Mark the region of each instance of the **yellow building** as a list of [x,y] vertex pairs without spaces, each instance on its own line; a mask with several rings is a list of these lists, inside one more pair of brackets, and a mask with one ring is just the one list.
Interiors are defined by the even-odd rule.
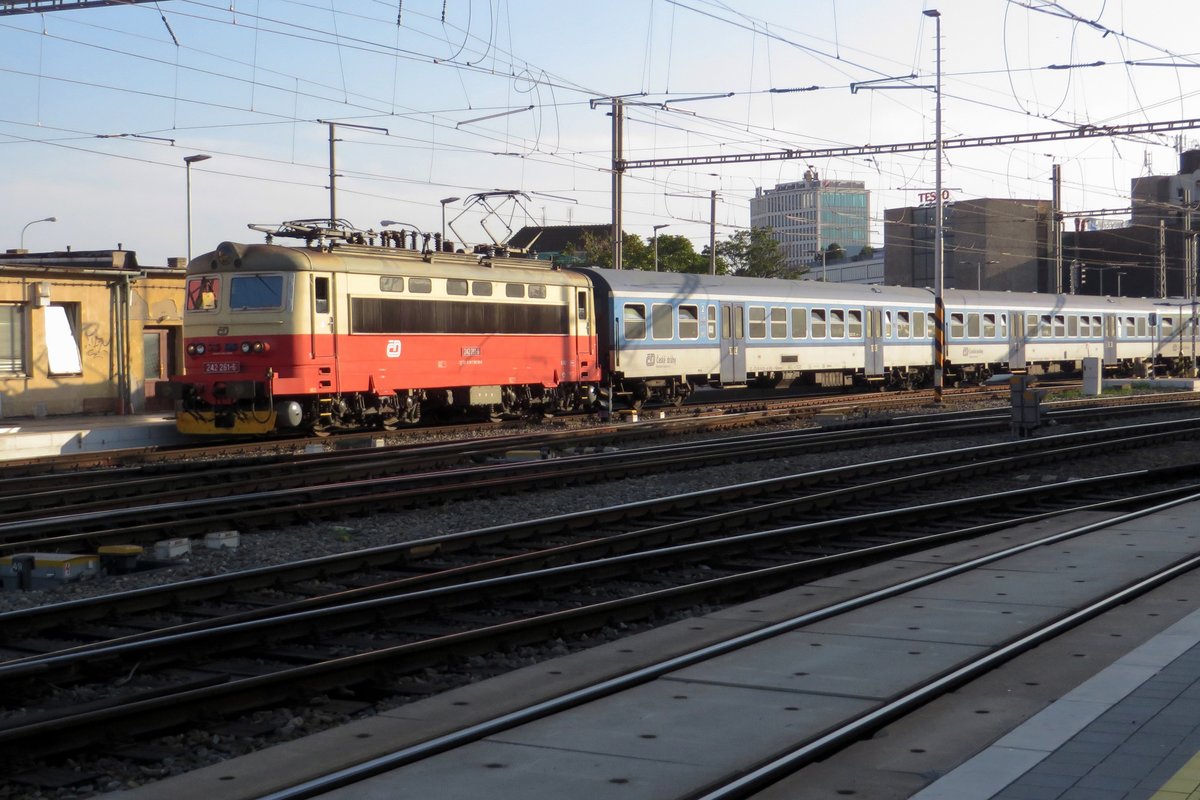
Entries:
[[168,378],[181,359],[184,264],[160,268],[139,268],[133,250],[33,253],[12,250],[0,255],[0,418],[89,413],[124,414],[171,410],[172,404],[156,397],[155,383]]

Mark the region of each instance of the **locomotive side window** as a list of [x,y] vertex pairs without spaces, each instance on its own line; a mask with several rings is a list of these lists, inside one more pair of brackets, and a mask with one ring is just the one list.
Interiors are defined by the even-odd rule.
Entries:
[[801,308],[792,308],[791,315],[792,337],[796,339],[807,338],[808,334],[807,309]]
[[536,284],[531,284],[529,287],[529,297],[535,299],[545,299],[547,296],[546,288],[544,285]]
[[327,277],[316,277],[314,280],[314,308],[316,313],[329,313],[330,309],[330,279]]
[[749,309],[749,338],[754,339],[766,339],[766,308],[758,306],[751,306]]
[[707,332],[709,340],[715,340],[717,337],[717,307],[713,305],[708,306],[707,323]]
[[284,277],[280,275],[271,275],[257,274],[255,275],[235,275],[231,277],[229,305],[231,309],[243,310],[262,309],[278,309],[283,307],[283,297]]
[[220,279],[215,277],[189,278],[187,286],[186,309],[190,311],[207,311],[216,309],[219,293]]
[[642,340],[646,338],[646,319],[645,306],[641,304],[625,304],[624,309],[624,328],[626,340]]
[[381,276],[380,281],[380,290],[386,292],[404,292],[404,278],[395,276]]
[[811,316],[811,336],[815,339],[822,339],[826,338],[827,330],[827,317],[828,313],[826,309],[813,309]]
[[507,283],[505,286],[505,293],[507,297],[514,298],[523,298],[525,295],[525,288],[524,284]]
[[863,312],[860,310],[851,310],[847,312],[848,326],[848,336],[852,339],[861,339],[863,336]]
[[699,338],[699,332],[698,307],[693,305],[680,305],[678,308],[678,316],[679,338],[682,339],[694,340]]
[[493,293],[493,284],[489,281],[473,281],[471,287],[473,296],[491,296]]
[[906,311],[898,311],[896,317],[896,327],[897,337],[901,339],[910,339],[912,334],[910,319],[910,313]]
[[465,296],[468,294],[468,282],[463,279],[447,279],[446,284],[446,291],[448,295]]
[[830,315],[829,335],[831,339],[841,339],[845,338],[845,321],[846,311],[839,309],[831,309]]
[[409,286],[409,291],[415,293],[432,293],[432,282],[430,278],[413,277],[408,280]]
[[674,338],[674,330],[673,309],[670,304],[657,304],[652,305],[652,335],[655,340],[669,340]]

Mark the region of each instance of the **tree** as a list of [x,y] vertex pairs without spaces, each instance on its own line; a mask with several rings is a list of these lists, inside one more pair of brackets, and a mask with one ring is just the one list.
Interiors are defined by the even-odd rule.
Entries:
[[[622,240],[622,268],[629,269],[653,270],[653,258],[651,248],[637,235],[624,232]],[[588,264],[603,267],[612,267],[612,235],[595,235],[585,230],[581,247],[586,255]]]
[[[708,257],[695,251],[692,241],[685,236],[679,235],[659,235],[658,240],[658,270],[665,272],[703,274],[708,272]],[[653,269],[653,247],[651,243],[651,269]]]
[[874,257],[875,253],[875,248],[870,244],[864,246],[858,254],[854,258],[854,260],[859,261],[868,260]]
[[835,242],[828,245],[825,252],[826,263],[835,262],[845,258],[845,250],[841,245]]
[[809,271],[804,267],[792,268],[787,266],[778,242],[773,236],[771,228],[753,228],[749,230],[740,230],[729,237],[728,241],[719,243],[717,247],[718,256],[725,260],[733,274],[756,277],[793,278]]

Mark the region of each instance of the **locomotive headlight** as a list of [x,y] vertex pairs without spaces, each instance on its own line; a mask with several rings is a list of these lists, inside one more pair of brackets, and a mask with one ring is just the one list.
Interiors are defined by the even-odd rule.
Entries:
[[249,354],[252,350],[252,343],[247,341],[240,344],[240,349],[243,354]]
[[193,354],[197,356],[203,356],[206,352],[206,346],[202,343],[196,343],[192,345],[191,344],[190,348]]
[[269,347],[266,343],[259,341],[253,342],[253,349],[255,353],[263,353],[269,351]]

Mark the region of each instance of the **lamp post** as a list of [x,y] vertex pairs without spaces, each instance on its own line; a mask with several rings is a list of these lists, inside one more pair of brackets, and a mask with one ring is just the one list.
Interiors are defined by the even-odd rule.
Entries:
[[45,222],[57,222],[57,217],[51,216],[26,223],[23,227],[20,236],[20,242],[19,246],[21,250],[24,250],[24,235],[28,227],[35,224]]
[[458,201],[460,197],[449,197],[440,200],[441,208],[441,247],[444,252],[446,239],[445,232],[446,224],[445,220],[446,216],[446,205],[449,203]]
[[658,258],[658,231],[670,225],[668,224],[653,225],[653,259],[654,271],[657,272],[659,263]]
[[945,343],[945,313],[943,293],[944,265],[944,206],[942,194],[942,172],[943,150],[942,132],[941,49],[940,12],[935,9],[925,9],[922,14],[935,19],[936,58],[935,113],[935,239],[934,261],[935,281],[935,342],[934,401],[938,404],[942,403],[944,383]]
[[186,177],[186,220],[187,242],[187,259],[190,264],[192,254],[191,206],[191,196],[190,173],[192,164],[210,159],[212,156],[205,154],[197,154],[184,157]]

